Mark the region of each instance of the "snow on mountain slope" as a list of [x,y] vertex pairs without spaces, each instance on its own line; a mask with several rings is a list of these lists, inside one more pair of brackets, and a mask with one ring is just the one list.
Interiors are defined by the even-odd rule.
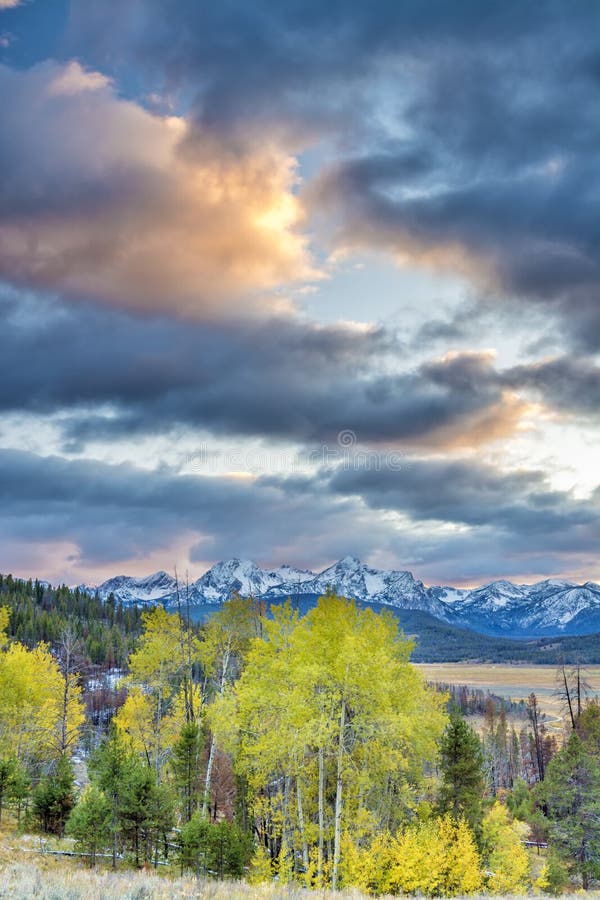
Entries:
[[436,586],[428,588],[428,591],[431,596],[435,596],[439,601],[448,606],[459,603],[461,601],[470,593],[468,589],[464,589],[447,586]]
[[528,595],[528,585],[517,585],[505,580],[498,580],[470,592],[466,596],[462,601],[461,606],[462,610],[475,606],[479,611],[504,609],[524,601]]
[[[318,596],[330,589],[361,602],[383,604],[395,608],[425,611],[446,622],[491,634],[520,636],[582,634],[600,630],[600,585],[590,581],[581,586],[559,579],[547,579],[530,585],[498,580],[473,590],[436,586],[428,588],[408,571],[384,570],[368,567],[355,557],[348,556],[318,573],[285,565],[267,571],[248,560],[234,558],[218,563],[188,587],[180,585],[181,602],[187,597],[192,605],[219,604],[229,599],[234,593],[275,602],[289,596]],[[173,577],[162,571],[141,579],[124,576],[113,577],[96,588],[84,587],[91,592],[97,591],[104,600],[111,592],[123,603],[163,603],[170,609],[177,605],[177,585]]]
[[600,612],[600,589],[596,584],[593,589],[589,583],[582,586],[567,585],[541,597],[539,592],[532,594],[531,602],[526,613],[521,620],[522,626],[528,629],[541,628],[547,628],[549,622],[553,622],[562,630],[567,629],[571,622],[582,613]]
[[235,591],[242,595],[263,598],[271,589],[278,588],[285,583],[295,584],[304,582],[314,577],[312,573],[286,566],[273,570],[263,570],[250,561],[234,558],[215,565],[202,576],[194,585],[195,590],[204,603],[219,603],[228,599]]
[[169,602],[176,594],[176,580],[163,570],[142,578],[121,575],[111,578],[96,587],[81,585],[82,589],[92,593],[97,592],[102,599],[106,600],[111,593],[120,601],[125,604],[142,603]]

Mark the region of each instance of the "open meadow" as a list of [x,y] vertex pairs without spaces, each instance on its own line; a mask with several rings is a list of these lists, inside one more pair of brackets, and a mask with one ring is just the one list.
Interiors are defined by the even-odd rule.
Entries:
[[[562,727],[564,711],[564,702],[558,692],[560,688],[558,668],[554,666],[522,666],[498,664],[437,663],[416,665],[428,681],[456,685],[462,685],[490,692],[504,698],[516,701],[527,698],[530,693],[534,692],[542,709],[551,719],[550,723],[558,728]],[[590,698],[600,693],[600,667],[593,666],[582,670],[582,677],[587,685],[586,696]]]

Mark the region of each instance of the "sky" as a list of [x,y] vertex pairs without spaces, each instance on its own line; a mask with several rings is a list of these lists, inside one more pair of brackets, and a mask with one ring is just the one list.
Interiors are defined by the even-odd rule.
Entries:
[[329,0],[226,0],[211,4],[185,0],[0,0],[0,342],[0,571],[75,584],[175,568],[195,579],[214,562],[236,556],[270,567],[285,563],[317,570],[350,553],[376,567],[409,569],[428,584],[477,585],[500,577],[526,583],[547,577],[600,581],[600,162],[600,5],[586,0],[460,0]]

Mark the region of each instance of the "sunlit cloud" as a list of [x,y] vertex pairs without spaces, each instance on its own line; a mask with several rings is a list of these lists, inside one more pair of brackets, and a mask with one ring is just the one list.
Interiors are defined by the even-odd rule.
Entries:
[[[58,291],[71,298],[85,297],[142,310],[168,310],[193,315],[224,315],[281,309],[281,300],[272,293],[283,285],[319,277],[309,257],[307,237],[302,233],[303,209],[294,193],[297,162],[266,139],[260,148],[235,153],[209,134],[191,133],[183,117],[162,117],[117,97],[109,80],[99,72],[89,72],[73,61],[63,66],[49,62],[24,73],[0,68],[0,80],[15,99],[5,116],[0,154],[5,178],[14,184],[0,216],[0,274],[14,282]],[[36,122],[24,118],[22,110],[36,104]]]

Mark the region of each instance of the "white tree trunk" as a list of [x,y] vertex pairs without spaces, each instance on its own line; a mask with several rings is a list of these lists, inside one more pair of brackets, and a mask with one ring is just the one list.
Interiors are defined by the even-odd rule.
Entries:
[[342,701],[342,706],[340,719],[336,782],[335,816],[334,833],[334,846],[332,880],[332,891],[337,890],[338,873],[340,854],[341,820],[342,812],[342,790],[343,786],[342,779],[344,747],[344,741],[346,706],[345,701]]
[[306,872],[309,866],[309,860],[308,847],[305,832],[305,824],[302,799],[301,788],[299,779],[297,776],[296,780],[297,798],[298,818],[301,836],[303,865]]
[[[216,740],[213,734],[212,736],[205,780],[205,786],[201,814],[203,819],[207,818],[210,796],[212,772],[216,750]],[[224,653],[222,661],[222,667],[220,681],[219,696],[222,696],[224,692],[231,653],[231,648],[229,643]]]
[[317,877],[317,887],[322,888],[323,870],[324,840],[324,770],[323,747],[320,746],[318,752],[318,813],[319,825],[318,848]]

